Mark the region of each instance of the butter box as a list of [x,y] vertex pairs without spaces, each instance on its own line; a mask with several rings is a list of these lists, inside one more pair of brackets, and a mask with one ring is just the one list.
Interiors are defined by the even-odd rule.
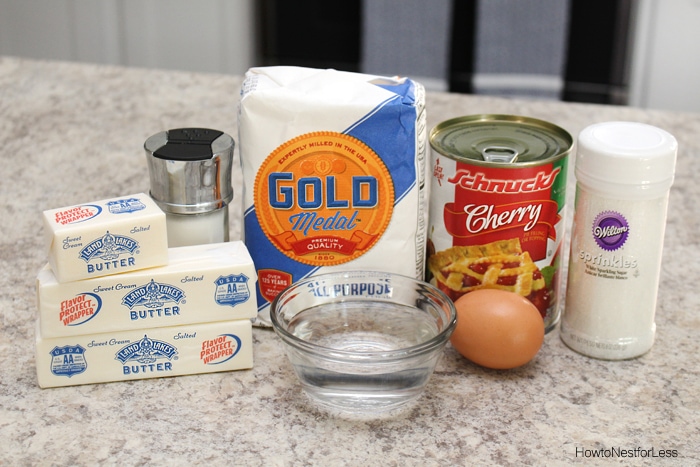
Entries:
[[165,377],[248,369],[253,367],[252,322],[247,319],[200,324],[55,338],[43,338],[37,331],[36,348],[36,364],[38,385],[43,388]]
[[43,337],[55,337],[139,329],[227,320],[255,318],[257,307],[255,295],[256,272],[250,255],[242,241],[169,248],[169,265],[109,276],[66,283],[59,283],[50,267],[46,266],[37,275],[37,302],[41,325],[40,330]]
[[49,262],[59,282],[66,282],[109,275],[167,264],[167,235],[165,214],[148,195],[140,193],[121,197],[44,211],[43,218],[47,242],[49,246],[48,256]]

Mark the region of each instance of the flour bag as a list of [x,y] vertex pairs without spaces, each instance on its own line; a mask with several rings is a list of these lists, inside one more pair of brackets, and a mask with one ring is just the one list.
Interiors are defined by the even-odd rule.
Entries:
[[422,85],[407,78],[383,77],[357,73],[295,67],[261,67],[248,70],[242,87],[239,110],[239,145],[245,189],[244,200],[244,237],[257,271],[258,326],[269,326],[270,304],[277,294],[294,282],[315,274],[347,270],[382,271],[423,278],[427,216],[427,186],[425,92]]

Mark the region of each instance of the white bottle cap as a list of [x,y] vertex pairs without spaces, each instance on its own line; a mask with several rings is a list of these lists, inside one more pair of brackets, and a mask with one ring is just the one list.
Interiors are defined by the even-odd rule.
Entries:
[[590,125],[579,133],[575,173],[578,180],[600,186],[609,184],[624,185],[633,185],[647,188],[668,189],[673,182],[678,142],[671,134],[659,128],[646,124],[634,122],[607,122]]

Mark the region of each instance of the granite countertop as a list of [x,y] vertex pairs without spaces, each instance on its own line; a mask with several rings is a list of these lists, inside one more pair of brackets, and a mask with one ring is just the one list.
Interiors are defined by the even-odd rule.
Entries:
[[[35,276],[46,260],[40,216],[42,210],[149,190],[143,143],[147,137],[162,130],[186,126],[214,127],[237,137],[236,114],[241,77],[24,60],[0,57],[0,157],[3,165],[0,198],[1,235],[0,306],[0,465],[240,465],[263,466],[312,465],[652,465],[698,465],[700,461],[700,235],[700,184],[693,181],[700,172],[700,116],[634,108],[429,93],[427,99],[429,128],[448,118],[475,113],[522,114],[555,122],[574,135],[593,122],[630,119],[662,127],[676,136],[680,147],[675,184],[672,188],[657,311],[657,340],[652,350],[641,358],[617,362],[594,360],[571,351],[560,341],[558,329],[549,333],[536,360],[513,371],[490,371],[468,363],[449,345],[424,395],[416,405],[395,414],[366,418],[333,415],[310,404],[301,389],[272,330],[254,328],[255,366],[253,370],[40,390],[36,383],[34,352]],[[600,449],[633,450],[637,458],[591,458]],[[652,449],[657,457],[662,450],[675,450],[678,458],[643,458]],[[240,219],[233,213],[232,237],[240,236]]]

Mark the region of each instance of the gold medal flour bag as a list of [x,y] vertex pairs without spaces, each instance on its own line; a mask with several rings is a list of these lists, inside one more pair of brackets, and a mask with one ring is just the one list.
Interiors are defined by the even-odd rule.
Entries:
[[245,185],[244,208],[245,241],[258,273],[258,325],[269,325],[269,305],[278,293],[293,282],[317,273],[345,270],[369,270],[390,272],[421,278],[423,273],[427,213],[425,92],[421,84],[406,78],[389,78],[356,73],[295,67],[263,67],[249,69],[242,87],[239,114],[239,145]]

